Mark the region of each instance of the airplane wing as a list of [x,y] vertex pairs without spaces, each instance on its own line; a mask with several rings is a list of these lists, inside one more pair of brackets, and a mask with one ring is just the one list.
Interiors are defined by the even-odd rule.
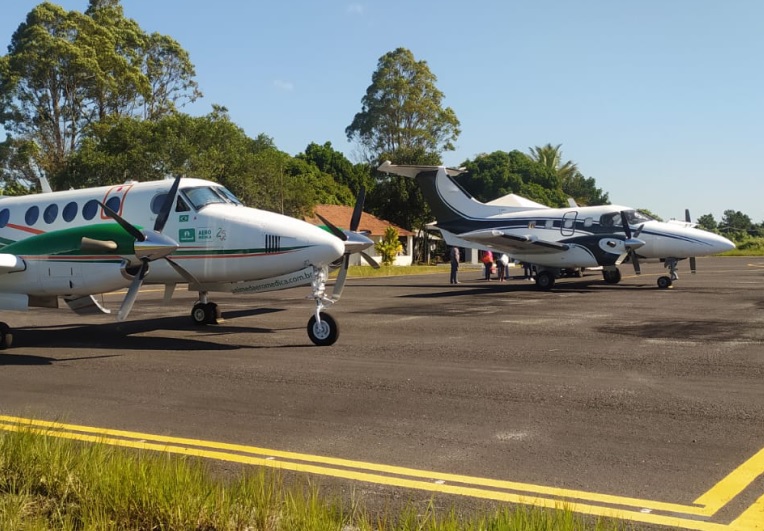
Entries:
[[495,249],[512,255],[514,253],[547,254],[563,252],[570,250],[570,246],[566,244],[553,241],[541,240],[534,236],[511,233],[504,231],[492,229],[488,229],[459,234],[459,238],[485,246],[489,246]]

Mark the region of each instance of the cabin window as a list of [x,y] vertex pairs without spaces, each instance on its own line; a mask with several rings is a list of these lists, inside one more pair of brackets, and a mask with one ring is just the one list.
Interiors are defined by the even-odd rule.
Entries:
[[242,205],[242,202],[231,192],[227,188],[220,186],[215,189],[220,193],[232,203],[238,205]]
[[548,219],[545,223],[545,228],[548,229],[552,229],[554,226],[554,222],[552,219]]
[[591,217],[587,217],[584,221],[583,226],[589,228],[587,227],[591,227],[593,223],[593,218]]
[[25,215],[25,221],[28,226],[32,226],[38,221],[39,215],[39,208],[36,206],[32,206],[28,208],[28,209]]
[[196,210],[199,210],[208,205],[213,203],[224,204],[228,202],[210,187],[197,187],[193,188],[184,189],[183,192]]
[[46,223],[49,224],[53,223],[56,219],[58,215],[58,207],[56,204],[52,204],[47,206],[43,214],[43,218]]
[[82,210],[82,215],[85,220],[92,220],[96,215],[98,211],[99,205],[96,200],[90,200],[86,202]]
[[163,206],[169,194],[167,193],[162,193],[155,195],[151,202],[150,207],[151,212],[157,215],[160,213]]
[[9,221],[10,213],[9,209],[5,208],[1,210],[0,211],[0,228],[2,228],[6,226]]
[[64,208],[62,212],[62,217],[66,222],[70,222],[77,216],[78,206],[76,202],[69,202]]
[[190,211],[190,207],[188,205],[183,199],[182,197],[178,196],[176,204],[176,212],[186,212]]
[[105,204],[112,210],[117,213],[119,213],[119,212],[121,201],[120,197],[116,196],[112,196],[107,200]]

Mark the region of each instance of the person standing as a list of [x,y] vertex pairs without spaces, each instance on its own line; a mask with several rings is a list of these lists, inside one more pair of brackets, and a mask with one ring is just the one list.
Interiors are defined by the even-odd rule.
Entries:
[[492,251],[488,250],[484,252],[482,260],[484,264],[485,268],[485,280],[490,282],[491,273],[493,266],[494,261]]
[[506,253],[502,253],[499,258],[497,262],[499,281],[503,282],[509,278],[509,258]]
[[450,284],[459,284],[457,276],[459,267],[460,255],[459,248],[454,246],[450,251],[450,265],[451,269],[450,278]]

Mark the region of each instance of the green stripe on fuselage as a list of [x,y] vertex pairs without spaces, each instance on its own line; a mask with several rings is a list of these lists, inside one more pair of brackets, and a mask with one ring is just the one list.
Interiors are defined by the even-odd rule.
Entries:
[[86,237],[91,239],[105,241],[114,241],[117,245],[117,250],[96,253],[107,255],[134,255],[134,238],[125,231],[122,227],[115,223],[106,223],[52,231],[27,238],[5,245],[0,251],[8,254],[34,256],[47,255],[93,255],[92,251],[83,252],[80,248],[82,238]]

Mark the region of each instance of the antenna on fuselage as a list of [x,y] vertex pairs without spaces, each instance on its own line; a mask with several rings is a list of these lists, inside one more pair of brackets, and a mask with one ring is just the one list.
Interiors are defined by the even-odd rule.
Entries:
[[52,189],[47,178],[43,175],[42,174],[39,178],[40,183],[42,192],[45,193],[52,193]]

